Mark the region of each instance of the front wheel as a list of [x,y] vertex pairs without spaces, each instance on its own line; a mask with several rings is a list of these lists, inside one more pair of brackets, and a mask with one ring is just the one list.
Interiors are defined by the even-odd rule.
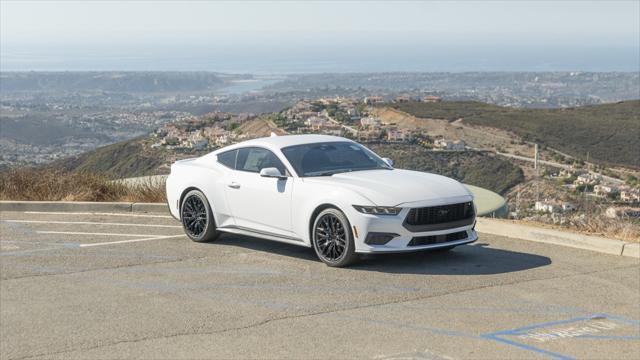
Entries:
[[314,221],[312,236],[312,241],[314,249],[319,259],[327,265],[333,267],[344,267],[354,262],[357,258],[355,251],[355,245],[349,222],[344,213],[334,208],[328,208],[321,212]]
[[213,217],[212,211],[207,199],[201,191],[197,190],[193,190],[186,194],[181,206],[180,218],[186,235],[193,241],[198,242],[207,242],[215,240],[218,234]]

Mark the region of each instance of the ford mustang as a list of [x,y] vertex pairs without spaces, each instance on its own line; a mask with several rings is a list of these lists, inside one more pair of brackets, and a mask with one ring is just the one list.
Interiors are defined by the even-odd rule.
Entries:
[[253,139],[222,148],[204,156],[175,162],[166,183],[167,199],[171,214],[182,223],[186,235],[193,241],[206,242],[214,240],[223,232],[253,236],[313,248],[321,261],[332,267],[344,267],[357,259],[359,253],[385,253],[434,249],[445,250],[477,240],[473,196],[462,183],[440,175],[394,168],[391,159],[380,157],[363,145],[345,138],[322,135],[287,135]]

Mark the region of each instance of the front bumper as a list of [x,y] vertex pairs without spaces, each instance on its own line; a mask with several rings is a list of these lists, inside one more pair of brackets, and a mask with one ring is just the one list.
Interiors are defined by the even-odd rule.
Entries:
[[[474,242],[478,239],[478,235],[474,229],[475,225],[475,219],[468,225],[443,229],[435,231],[413,232],[406,228],[403,223],[410,209],[404,208],[399,214],[394,216],[386,215],[371,215],[359,213],[355,209],[348,211],[348,216],[352,226],[352,230],[354,237],[357,253],[385,253],[408,252],[419,251],[466,244]],[[447,241],[424,245],[410,245],[411,240],[418,237],[436,236],[449,234],[465,232],[466,236],[460,237],[453,241]],[[384,245],[369,244],[365,242],[368,233],[388,233],[398,235]]]

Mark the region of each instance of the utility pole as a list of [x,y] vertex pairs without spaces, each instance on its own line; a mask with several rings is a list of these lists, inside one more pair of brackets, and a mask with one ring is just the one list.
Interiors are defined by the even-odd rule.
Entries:
[[534,169],[538,169],[539,152],[539,148],[537,143],[535,143],[534,146]]
[[537,143],[535,143],[534,146],[534,166],[535,174],[536,194],[536,202],[540,201],[539,194],[539,171],[538,166],[539,152],[539,148]]
[[[587,188],[589,184],[585,184],[583,191],[584,200],[584,206],[585,216],[587,220],[588,223],[589,221],[589,212],[587,194]],[[591,179],[591,172],[589,166],[589,152],[587,152],[585,165],[587,169],[587,174],[589,179]]]

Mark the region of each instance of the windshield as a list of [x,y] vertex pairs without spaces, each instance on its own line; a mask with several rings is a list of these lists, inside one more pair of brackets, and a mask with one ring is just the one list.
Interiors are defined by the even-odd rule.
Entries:
[[300,177],[317,176],[329,176],[337,173],[364,170],[383,169],[392,169],[383,160],[374,153],[363,146],[353,142],[326,142],[320,143],[297,145],[283,148],[282,152]]

